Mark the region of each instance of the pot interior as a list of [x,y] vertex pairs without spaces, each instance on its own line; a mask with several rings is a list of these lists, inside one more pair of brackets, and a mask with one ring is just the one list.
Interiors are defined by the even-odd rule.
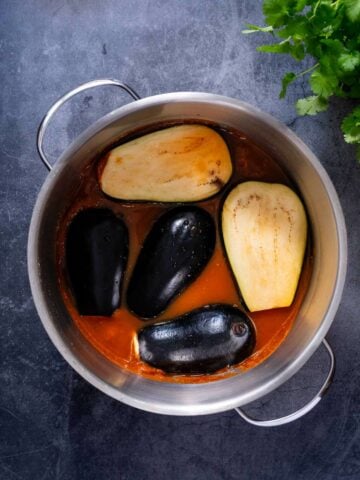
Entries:
[[[306,361],[319,345],[331,324],[339,303],[344,282],[346,265],[346,238],[344,221],[336,193],[326,173],[310,150],[287,128],[269,116],[242,102],[210,94],[188,93],[176,93],[147,98],[121,108],[102,118],[83,134],[65,151],[43,185],[34,210],[30,230],[28,250],[29,275],[35,303],[42,321],[51,339],[62,355],[84,378],[107,394],[132,406],[159,413],[185,415],[214,413],[243,405],[268,393],[292,376]],[[87,164],[94,161],[104,151],[131,133],[145,129],[154,124],[178,122],[190,119],[201,122],[213,122],[221,126],[240,130],[274,158],[296,184],[305,203],[313,236],[314,260],[313,272],[306,296],[292,330],[277,350],[266,360],[255,368],[230,378],[205,384],[180,384],[152,381],[121,369],[108,361],[89,344],[77,329],[65,307],[58,287],[55,257],[56,228],[61,217],[78,187],[79,175]]]

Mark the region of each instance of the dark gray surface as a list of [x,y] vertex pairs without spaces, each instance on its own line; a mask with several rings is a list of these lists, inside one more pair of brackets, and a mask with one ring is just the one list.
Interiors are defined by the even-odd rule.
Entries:
[[[342,141],[338,123],[350,106],[335,102],[328,111],[314,118],[296,118],[292,102],[308,89],[305,82],[290,88],[290,94],[285,101],[278,100],[279,80],[282,73],[294,65],[286,58],[256,53],[255,46],[263,41],[260,37],[240,35],[244,22],[262,22],[260,2],[240,1],[143,1],[98,0],[38,1],[9,0],[0,2],[0,69],[1,89],[0,147],[1,165],[0,183],[1,287],[0,386],[0,479],[36,479],[120,479],[124,480],[163,479],[229,480],[256,479],[327,480],[360,478],[360,379],[359,318],[357,306],[359,295],[359,171],[352,148]],[[36,314],[30,293],[26,268],[26,242],[31,213],[37,194],[47,174],[34,149],[36,130],[43,114],[59,95],[85,81],[103,77],[114,77],[129,83],[143,96],[166,92],[186,90],[214,92],[246,100],[288,124],[317,154],[333,180],[343,206],[349,233],[349,267],[344,296],[335,321],[328,336],[338,359],[337,375],[329,394],[314,411],[296,423],[275,429],[263,430],[247,425],[233,412],[203,417],[164,417],[138,411],[118,403],[95,390],[70,369],[49,341]],[[54,159],[72,138],[99,116],[129,100],[111,87],[81,96],[63,109],[52,126],[47,144]],[[265,417],[289,411],[308,399],[320,383],[326,370],[326,356],[319,351],[300,374],[274,394],[256,404],[251,411]]]

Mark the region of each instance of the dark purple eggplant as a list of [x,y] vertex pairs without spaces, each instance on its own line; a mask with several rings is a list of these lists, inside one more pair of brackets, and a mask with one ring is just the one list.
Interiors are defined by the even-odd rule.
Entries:
[[141,360],[167,373],[178,374],[208,374],[213,373],[220,369],[239,363],[251,354],[255,345],[255,329],[250,318],[243,312],[237,308],[222,304],[207,306],[197,309],[171,320],[151,324],[144,327],[138,332],[139,353]]
[[162,215],[153,226],[143,245],[129,283],[127,294],[127,302],[129,309],[139,316],[145,318],[152,318],[164,311],[174,298],[178,295],[192,282],[199,276],[213,254],[216,238],[216,229],[211,215],[203,209],[193,206],[176,207]]
[[80,211],[69,226],[66,241],[66,265],[73,294],[75,298],[77,309],[81,315],[89,315],[110,316],[120,306],[121,296],[121,287],[127,263],[129,246],[128,231],[125,223],[110,210],[94,208]]

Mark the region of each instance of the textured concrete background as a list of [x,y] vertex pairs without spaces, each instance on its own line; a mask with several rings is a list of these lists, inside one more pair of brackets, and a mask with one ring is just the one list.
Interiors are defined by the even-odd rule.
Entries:
[[[289,96],[283,102],[278,99],[280,75],[294,66],[290,59],[257,53],[254,48],[264,39],[240,34],[245,22],[262,23],[260,1],[90,0],[28,0],[0,0],[0,67],[0,169],[1,313],[0,354],[0,478],[4,480],[26,479],[91,480],[113,479],[232,480],[252,479],[331,480],[360,478],[359,409],[360,386],[359,319],[359,169],[355,161],[353,148],[343,143],[338,123],[350,106],[335,102],[328,111],[314,118],[296,118],[293,102],[307,91],[306,81],[291,87]],[[30,293],[26,268],[26,242],[31,213],[38,192],[46,176],[35,149],[36,129],[45,111],[59,95],[85,81],[103,77],[115,77],[129,83],[143,96],[166,92],[186,90],[214,92],[246,100],[288,124],[316,153],[332,178],[344,209],[349,233],[349,268],[344,297],[328,337],[337,355],[338,367],[334,383],[328,395],[315,410],[296,423],[275,429],[260,429],[247,425],[232,411],[212,416],[183,418],[159,416],[135,410],[110,399],[89,385],[70,369],[49,341],[39,321]],[[99,116],[128,101],[126,95],[112,88],[103,88],[79,97],[61,111],[49,131],[47,150],[54,160],[72,139]],[[265,418],[287,412],[306,401],[320,384],[326,369],[326,355],[320,350],[302,371],[278,391],[252,406],[251,412]]]

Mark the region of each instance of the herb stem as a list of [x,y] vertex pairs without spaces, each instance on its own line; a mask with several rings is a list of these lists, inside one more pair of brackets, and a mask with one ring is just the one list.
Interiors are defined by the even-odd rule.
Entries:
[[319,63],[317,63],[315,64],[309,68],[297,74],[296,77],[299,77],[304,75],[310,72],[315,69],[319,66]]
[[311,20],[316,16],[316,12],[321,2],[321,0],[318,0],[314,8],[313,13],[309,19],[310,20]]

